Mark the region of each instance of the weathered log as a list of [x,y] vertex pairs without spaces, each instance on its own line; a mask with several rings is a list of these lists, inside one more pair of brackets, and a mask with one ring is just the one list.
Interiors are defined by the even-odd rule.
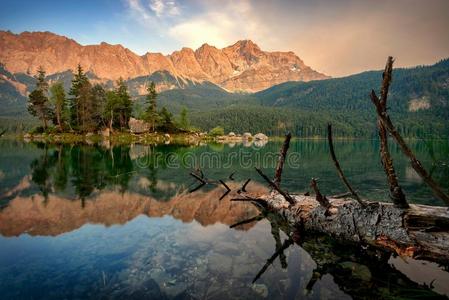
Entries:
[[264,200],[268,210],[275,212],[285,217],[291,225],[299,226],[307,232],[319,232],[347,241],[360,242],[377,247],[390,250],[402,256],[426,259],[439,262],[449,262],[449,211],[444,207],[411,204],[407,210],[396,207],[391,203],[377,202],[367,202],[365,207],[350,199],[341,199],[327,198],[332,208],[329,214],[327,209],[319,204],[314,197],[299,195],[292,196],[294,200],[294,204],[287,203],[284,198],[279,195],[268,195],[260,198]]

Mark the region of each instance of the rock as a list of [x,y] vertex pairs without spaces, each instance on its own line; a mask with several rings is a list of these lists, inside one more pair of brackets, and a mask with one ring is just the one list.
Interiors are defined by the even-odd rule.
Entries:
[[85,136],[86,138],[90,138],[90,137],[94,136],[94,133],[90,132],[86,133]]
[[234,137],[237,135],[233,132],[229,132],[228,135],[228,137]]
[[261,133],[256,133],[258,134],[254,135],[254,139],[257,141],[267,141],[268,139],[268,138],[265,134]]
[[109,128],[104,128],[106,129],[102,130],[100,134],[104,137],[108,137],[112,134],[111,133]]
[[145,133],[149,131],[151,127],[152,126],[148,123],[142,120],[139,120],[134,118],[130,118],[129,123],[128,123],[131,133],[137,133],[135,134]]
[[242,136],[243,139],[245,140],[249,140],[253,138],[251,133],[247,132],[245,132]]
[[253,291],[255,292],[264,298],[268,297],[268,289],[266,285],[264,284],[253,284],[252,287]]
[[166,134],[168,133],[164,134],[164,138],[166,139],[170,139],[171,138],[170,134]]

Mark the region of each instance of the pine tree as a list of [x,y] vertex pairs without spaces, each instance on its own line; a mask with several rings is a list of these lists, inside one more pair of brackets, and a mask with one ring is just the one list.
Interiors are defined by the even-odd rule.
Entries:
[[50,94],[51,92],[50,100],[54,108],[55,119],[54,122],[59,128],[62,132],[66,123],[69,117],[69,114],[67,108],[66,97],[63,85],[61,82],[57,82],[50,87]]
[[35,77],[37,81],[35,90],[32,91],[29,96],[28,110],[30,114],[39,118],[43,123],[44,130],[46,130],[48,126],[48,122],[52,117],[52,113],[47,96],[48,92],[48,84],[45,79],[45,72],[43,68],[39,67],[37,75]]
[[82,65],[78,65],[77,72],[74,76],[69,94],[73,97],[70,98],[70,108],[71,122],[74,128],[79,128],[81,124],[82,105],[81,91],[86,84],[88,83],[88,79],[83,70],[81,66]]
[[179,127],[183,129],[184,130],[189,130],[190,126],[190,123],[188,117],[188,112],[186,108],[184,107],[181,111],[179,118]]
[[99,84],[97,84],[92,87],[91,95],[92,97],[92,104],[94,111],[92,117],[96,124],[98,125],[102,123],[103,126],[106,126],[106,122],[105,124],[103,117],[106,106],[107,99],[106,98],[106,92],[103,87]]
[[172,113],[168,111],[165,107],[163,107],[159,114],[160,116],[160,124],[159,126],[163,132],[174,132],[176,128],[173,121],[173,117]]
[[159,115],[157,111],[157,94],[154,82],[150,82],[150,84],[147,89],[147,91],[146,102],[148,106],[146,112],[146,118],[145,116],[146,121],[150,123],[151,125],[152,130],[154,131],[156,125],[159,120]]
[[120,78],[117,82],[116,94],[118,98],[118,106],[119,122],[121,129],[126,128],[128,127],[128,123],[132,113],[132,103],[131,98],[128,92],[127,86],[122,78]]

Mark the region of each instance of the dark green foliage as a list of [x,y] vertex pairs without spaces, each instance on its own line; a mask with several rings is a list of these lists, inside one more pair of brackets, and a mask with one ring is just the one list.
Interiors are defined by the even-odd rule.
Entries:
[[48,84],[45,79],[45,71],[41,68],[39,68],[38,73],[35,78],[36,78],[36,88],[30,93],[29,97],[28,110],[30,114],[38,118],[43,124],[44,129],[46,129],[48,125],[49,120],[51,120],[52,116],[52,111],[50,107],[49,102],[47,95],[48,91]]
[[217,126],[212,129],[211,129],[209,134],[212,136],[221,136],[225,134],[224,128],[222,127]]
[[181,111],[180,116],[179,114],[179,119],[178,124],[179,122],[179,127],[183,130],[189,130],[190,128],[190,122],[188,116],[188,112],[187,108],[184,107]]
[[159,113],[160,119],[157,129],[163,132],[165,132],[172,133],[176,131],[177,131],[177,129],[174,123],[172,113],[168,111],[164,106]]
[[103,113],[103,117],[109,125],[111,127],[123,129],[128,127],[128,122],[131,116],[132,110],[132,103],[126,86],[123,80],[120,78],[117,82],[117,86],[115,90],[106,92],[106,104]]
[[69,114],[67,102],[65,93],[63,85],[61,82],[57,82],[50,87],[50,92],[51,94],[50,99],[53,106],[54,114],[54,121],[53,119],[54,124],[58,126],[61,131],[64,130],[64,125],[68,122],[69,118]]
[[153,81],[151,81],[150,84],[147,89],[146,103],[147,107],[145,114],[145,120],[149,123],[150,123],[153,130],[154,132],[155,126],[159,121],[160,117],[157,111],[157,98],[158,94],[157,94],[155,85]]

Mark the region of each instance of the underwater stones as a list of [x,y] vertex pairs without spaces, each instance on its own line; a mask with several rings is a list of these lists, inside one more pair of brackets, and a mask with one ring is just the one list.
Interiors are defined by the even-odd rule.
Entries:
[[215,272],[223,273],[227,273],[231,272],[232,264],[232,259],[231,257],[216,253],[213,253],[209,258],[209,263],[208,267],[210,271]]
[[351,270],[353,276],[363,281],[370,281],[372,277],[372,275],[368,267],[364,265],[353,262],[347,261],[348,262],[343,262],[339,265],[345,269],[347,269]]
[[266,285],[264,284],[253,284],[252,286],[252,290],[264,298],[268,297],[268,289]]

